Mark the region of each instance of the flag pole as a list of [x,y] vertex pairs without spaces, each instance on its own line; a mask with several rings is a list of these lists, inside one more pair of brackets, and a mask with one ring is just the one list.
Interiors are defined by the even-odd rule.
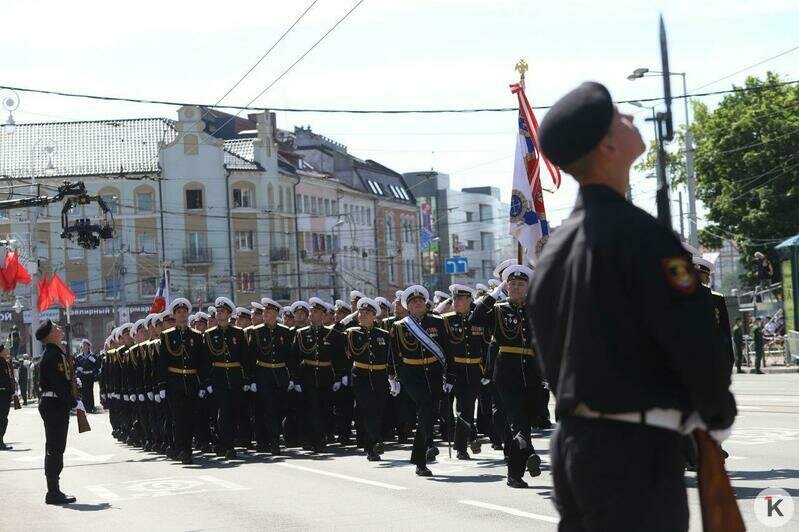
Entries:
[[[525,59],[521,58],[516,64],[514,69],[520,74],[520,84],[524,89],[525,83],[525,74],[529,67]],[[520,242],[517,245],[517,264],[524,264],[524,250]]]

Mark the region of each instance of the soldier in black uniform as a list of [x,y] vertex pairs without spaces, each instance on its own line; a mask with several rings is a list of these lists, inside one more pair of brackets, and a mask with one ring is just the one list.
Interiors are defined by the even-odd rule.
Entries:
[[4,436],[7,430],[10,405],[12,397],[16,395],[16,384],[9,352],[4,345],[0,344],[0,451],[10,450],[13,448],[4,443]]
[[429,292],[423,287],[416,284],[404,290],[402,296],[402,304],[409,314],[406,319],[395,321],[391,342],[391,351],[393,362],[397,368],[398,379],[390,381],[393,395],[404,389],[415,404],[418,423],[411,456],[411,463],[416,464],[416,474],[420,476],[431,476],[433,472],[425,465],[440,453],[433,443],[433,422],[434,410],[444,396],[446,364],[446,360],[442,345],[446,345],[447,339],[443,318],[428,312]]
[[[235,446],[250,449],[254,449],[252,444],[253,436],[253,420],[254,404],[256,400],[255,396],[250,387],[250,382],[247,380],[243,387],[244,394],[242,397],[241,405],[236,414],[236,429]],[[253,316],[255,312],[245,307],[237,307],[235,311],[235,316],[236,326],[242,329],[248,342],[250,337],[250,331],[253,325]]]
[[91,349],[91,342],[87,339],[81,340],[81,350],[76,359],[77,364],[76,369],[78,375],[81,380],[81,398],[89,413],[94,413],[95,409],[94,392],[94,383],[99,375],[100,367],[99,361]]
[[[209,453],[213,451],[213,438],[211,427],[215,424],[214,419],[214,401],[212,396],[206,393],[205,397],[200,397],[197,402],[197,419],[194,430],[197,447],[202,453]],[[209,328],[210,315],[205,312],[199,312],[194,315],[194,319],[192,327],[204,338],[205,331]]]
[[379,304],[374,300],[367,298],[359,298],[357,305],[358,326],[346,327],[351,322],[346,318],[334,326],[328,336],[336,353],[343,353],[351,362],[352,388],[357,402],[363,428],[362,442],[369,461],[378,461],[383,451],[381,428],[382,418],[389,392],[389,374],[392,378],[396,375],[394,366],[389,367],[389,354],[390,338],[388,332],[375,326],[375,319],[380,310]]
[[539,138],[544,156],[574,176],[581,187],[573,213],[551,237],[539,259],[527,301],[538,350],[555,397],[559,423],[550,447],[556,506],[561,515],[560,530],[688,530],[688,512],[681,446],[681,430],[691,430],[682,421],[705,426],[719,440],[735,419],[735,402],[729,390],[730,376],[719,371],[726,363],[717,353],[710,330],[714,327],[711,299],[701,288],[691,261],[674,234],[648,214],[625,200],[630,167],[646,148],[630,116],[618,113],[605,86],[586,82],[557,102],[548,112],[541,125]]
[[170,304],[170,310],[176,322],[175,327],[164,330],[160,336],[160,351],[158,359],[158,379],[161,385],[160,396],[167,399],[171,413],[174,438],[174,448],[177,453],[177,458],[184,464],[192,464],[192,441],[196,416],[195,410],[197,398],[203,398],[207,392],[208,382],[206,354],[203,345],[203,337],[195,330],[188,327],[187,319],[191,304],[187,299],[177,298]]
[[473,325],[470,321],[474,292],[469,286],[454,284],[449,287],[454,311],[442,314],[447,332],[448,343],[445,347],[450,371],[450,382],[453,386],[456,412],[454,446],[459,460],[470,460],[466,445],[470,445],[472,452],[478,454],[482,450],[474,428],[474,417],[475,407],[483,376],[482,366],[485,352],[484,329],[481,325]]
[[[293,343],[292,358],[299,364],[298,379],[294,388],[303,395],[303,408],[300,417],[305,426],[303,448],[315,452],[320,452],[324,449],[325,441],[324,434],[331,407],[333,385],[337,381],[333,361],[333,348],[326,339],[330,329],[323,325],[327,311],[327,305],[320,299],[312,296],[309,300],[311,310],[309,315],[311,324],[296,330]],[[295,310],[295,317],[299,315],[300,310]]]
[[[532,477],[539,476],[541,459],[536,453],[532,443],[531,432],[533,420],[541,409],[542,395],[541,391],[543,384],[539,365],[535,358],[535,352],[532,347],[530,330],[525,313],[524,302],[530,280],[533,275],[532,270],[525,265],[513,264],[502,271],[503,283],[480,301],[472,312],[471,321],[472,325],[481,325],[492,331],[497,347],[497,357],[493,364],[493,373],[489,378],[495,385],[506,419],[505,435],[503,445],[507,459],[507,485],[513,488],[526,488],[527,484],[522,478],[526,469]],[[505,288],[509,291],[507,301],[494,304]]]
[[64,336],[59,326],[47,319],[41,324],[34,335],[44,346],[40,370],[41,400],[39,404],[39,412],[44,422],[45,436],[45,454],[44,467],[48,490],[45,499],[46,504],[66,504],[75,502],[75,497],[69,496],[60,491],[59,480],[63,465],[63,454],[65,450],[68,431],[70,409],[77,408],[85,410],[81,401],[76,400],[71,381],[71,366],[60,346]]
[[250,389],[255,392],[257,399],[255,408],[257,452],[269,452],[273,455],[280,455],[280,435],[282,422],[288,400],[288,394],[294,387],[289,367],[291,363],[292,335],[290,328],[277,322],[278,314],[281,308],[279,304],[270,298],[262,298],[260,305],[264,308],[261,312],[263,322],[250,329],[248,366],[251,379]]
[[[338,443],[343,446],[349,445],[351,441],[353,421],[355,417],[355,398],[350,380],[352,362],[345,354],[341,346],[336,346],[334,356],[335,369],[338,380],[334,385],[333,399],[335,411],[335,428],[338,435]],[[334,307],[335,313],[335,323],[337,324],[351,314],[351,308],[342,300],[337,300]],[[359,446],[363,442],[358,442]]]
[[699,275],[701,285],[703,290],[710,294],[714,312],[714,330],[719,350],[723,358],[729,359],[729,370],[731,373],[735,360],[730,326],[729,315],[724,295],[718,292],[714,291],[710,288],[710,276],[714,268],[713,264],[699,255],[698,253],[694,253],[692,261]]
[[242,408],[244,386],[249,387],[250,378],[247,372],[248,345],[244,330],[230,323],[230,316],[236,307],[230,299],[220,296],[215,302],[218,326],[207,330],[204,338],[207,360],[210,365],[209,372],[210,384],[207,391],[213,394],[218,414],[218,433],[219,441],[215,449],[217,456],[224,456],[226,460],[236,458],[234,438],[237,412]]

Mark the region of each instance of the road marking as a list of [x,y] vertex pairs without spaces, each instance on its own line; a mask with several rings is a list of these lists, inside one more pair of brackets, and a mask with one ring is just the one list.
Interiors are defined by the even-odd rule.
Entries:
[[762,427],[744,427],[739,428],[734,428],[730,437],[727,441],[738,444],[749,445],[767,444],[772,443],[799,440],[799,430],[793,429]]
[[119,501],[146,498],[154,498],[181,495],[189,495],[212,492],[246,490],[250,488],[208,475],[196,475],[198,476],[174,477],[163,477],[148,479],[140,479],[121,482],[117,484],[109,484],[91,485],[87,487],[98,499],[106,501]]
[[[73,447],[67,447],[64,452],[63,459],[66,462],[93,462],[95,463],[106,462],[115,454],[110,454],[94,455]],[[41,462],[44,458],[44,454],[23,456],[14,460],[24,462]]]
[[375,481],[327,471],[320,470],[298,465],[285,463],[278,463],[274,465],[303,471],[345,480],[393,490],[406,490],[406,487]]
[[528,518],[556,524],[560,522],[559,518],[538,514],[531,513],[508,507],[472,500],[459,500],[458,502],[462,504],[493,510],[520,517]]

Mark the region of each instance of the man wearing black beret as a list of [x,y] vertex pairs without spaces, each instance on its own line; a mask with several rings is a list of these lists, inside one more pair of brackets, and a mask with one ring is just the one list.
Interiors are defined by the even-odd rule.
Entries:
[[75,502],[76,498],[60,492],[59,477],[63,467],[63,454],[65,450],[68,431],[70,409],[77,407],[83,409],[83,405],[72,396],[70,365],[60,345],[64,336],[62,330],[48,319],[44,321],[36,331],[35,336],[44,346],[40,367],[41,400],[39,404],[39,411],[44,423],[45,433],[45,461],[44,466],[48,489],[45,499],[46,504],[66,504]]
[[537,347],[551,389],[556,395],[556,409],[560,422],[551,444],[551,462],[555,492],[554,502],[561,516],[559,530],[688,530],[688,510],[680,438],[697,427],[706,428],[719,442],[728,434],[736,413],[728,373],[721,377],[717,368],[724,363],[707,354],[715,352],[712,335],[706,334],[714,325],[711,303],[677,237],[648,214],[625,200],[631,165],[646,149],[631,116],[617,111],[606,88],[597,83],[584,83],[559,100],[546,115],[539,130],[542,151],[551,161],[574,176],[581,187],[572,216],[552,235],[540,258],[528,295],[528,313]]

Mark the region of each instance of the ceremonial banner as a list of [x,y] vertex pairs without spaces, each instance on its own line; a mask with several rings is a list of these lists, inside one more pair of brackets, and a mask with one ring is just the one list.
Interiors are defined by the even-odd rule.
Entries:
[[161,313],[170,305],[169,280],[169,272],[168,268],[164,268],[164,270],[159,285],[149,312],[152,313]]
[[519,114],[518,118],[519,132],[516,146],[510,214],[509,232],[526,251],[528,260],[534,265],[549,235],[549,231],[542,191],[541,174],[541,162],[543,162],[552,179],[554,187],[546,191],[553,192],[560,186],[561,178],[559,170],[540,152],[538,138],[538,123],[526,97],[523,85],[514,83],[511,87],[511,92],[517,95],[519,104]]

